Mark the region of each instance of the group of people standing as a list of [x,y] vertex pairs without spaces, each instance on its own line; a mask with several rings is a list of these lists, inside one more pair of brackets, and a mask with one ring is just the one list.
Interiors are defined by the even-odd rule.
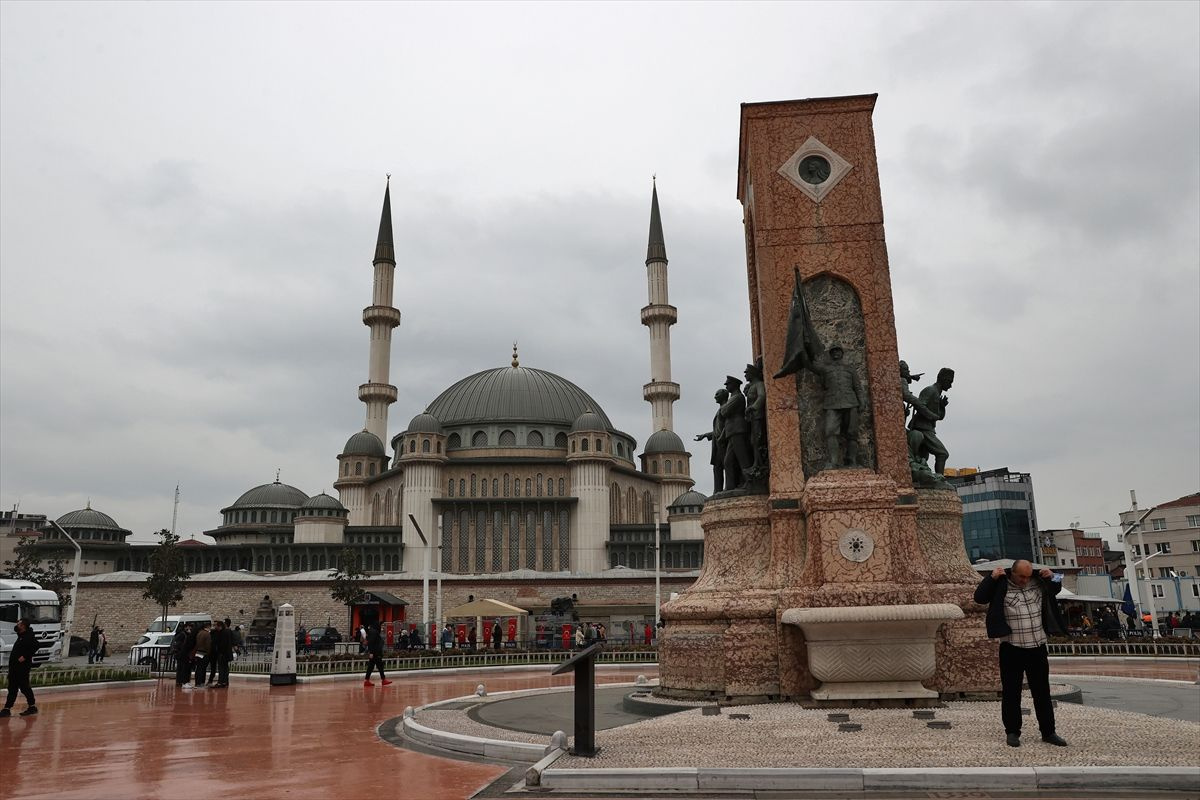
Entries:
[[215,621],[210,631],[208,622],[186,623],[177,627],[169,650],[176,660],[176,685],[185,690],[228,687],[229,665],[241,647],[240,633],[231,626],[229,619]]

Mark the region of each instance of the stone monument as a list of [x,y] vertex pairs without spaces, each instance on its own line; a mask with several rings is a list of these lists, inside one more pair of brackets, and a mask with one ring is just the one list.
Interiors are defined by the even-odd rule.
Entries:
[[[985,638],[984,609],[971,601],[978,579],[964,554],[959,497],[942,483],[914,488],[899,361],[872,122],[875,95],[742,105],[738,189],[744,212],[752,353],[766,376],[764,406],[770,463],[767,493],[724,495],[710,499],[703,512],[706,559],[696,583],[662,608],[666,626],[660,644],[661,695],[743,702],[768,700],[928,702],[932,698],[998,692],[996,645]],[[822,343],[842,350],[838,359]]]
[[291,685],[296,683],[295,621],[294,608],[291,604],[285,603],[278,607],[270,680],[270,685]]

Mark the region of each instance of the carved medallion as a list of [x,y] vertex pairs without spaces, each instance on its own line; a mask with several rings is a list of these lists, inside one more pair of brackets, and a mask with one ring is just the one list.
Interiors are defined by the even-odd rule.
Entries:
[[853,168],[851,164],[811,135],[801,146],[778,170],[780,174],[815,202],[820,202],[841,180]]
[[852,562],[862,562],[867,560],[873,552],[874,546],[873,538],[866,531],[856,528],[852,528],[845,531],[839,538],[839,551],[843,557]]

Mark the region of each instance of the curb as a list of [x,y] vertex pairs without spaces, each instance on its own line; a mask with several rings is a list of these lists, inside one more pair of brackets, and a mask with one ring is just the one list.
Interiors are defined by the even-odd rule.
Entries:
[[1007,790],[1041,791],[1083,790],[1104,791],[1121,790],[1187,792],[1200,791],[1200,773],[1190,767],[1032,767],[1022,768],[869,768],[865,769],[733,768],[541,769],[536,776],[541,789],[582,791],[655,789],[685,792],[739,791],[876,792],[918,791],[988,791],[1002,785]]
[[34,694],[87,691],[97,689],[103,689],[150,685],[158,683],[158,679],[151,678],[149,679],[138,679],[122,681],[111,681],[87,683],[53,686],[33,686]]
[[405,736],[425,745],[456,752],[496,759],[534,764],[544,759],[549,749],[548,745],[504,741],[452,733],[429,728],[415,721],[414,717],[404,716],[401,725]]
[[[398,670],[393,672],[392,676],[418,675],[422,676],[468,674],[483,672],[500,673],[515,672],[543,671],[555,665],[533,664],[528,665],[464,667],[436,668],[415,670]],[[297,683],[345,680],[362,681],[362,672],[348,672],[313,675],[297,675]],[[598,666],[607,669],[657,669],[658,663],[630,663],[628,664],[607,664]],[[231,673],[229,678],[243,680],[269,680],[269,673]]]

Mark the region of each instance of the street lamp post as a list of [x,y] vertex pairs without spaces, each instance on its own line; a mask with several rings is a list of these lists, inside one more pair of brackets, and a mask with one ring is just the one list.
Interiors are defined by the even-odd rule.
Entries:
[[62,658],[70,657],[70,643],[76,604],[78,583],[81,566],[81,546],[55,521],[49,521],[51,525],[74,546],[76,550],[73,569],[70,602],[67,611],[64,627],[62,648],[60,654]]
[[656,639],[658,634],[660,619],[661,596],[660,577],[661,553],[661,525],[659,508],[656,503],[655,510],[655,533],[654,556],[655,584],[655,624],[654,631]]

